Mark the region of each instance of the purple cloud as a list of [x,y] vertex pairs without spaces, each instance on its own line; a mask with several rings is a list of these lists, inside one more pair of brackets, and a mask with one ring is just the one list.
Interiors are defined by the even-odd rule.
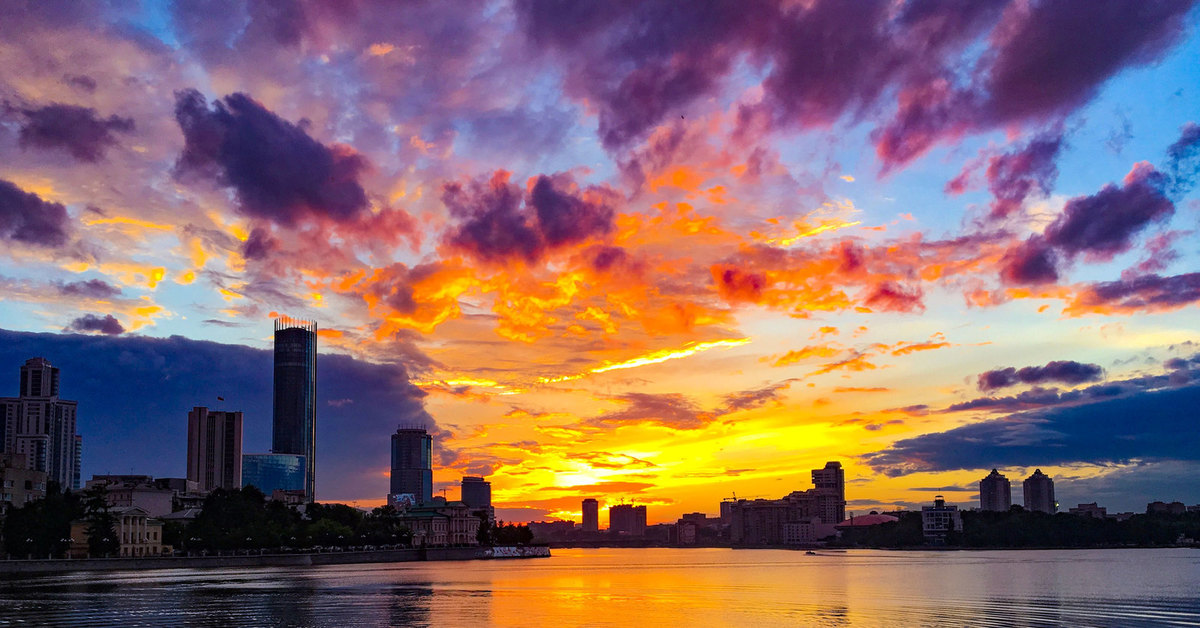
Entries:
[[1100,379],[1104,370],[1098,365],[1067,361],[1052,361],[1043,366],[1032,366],[1016,369],[1012,367],[987,371],[978,376],[978,389],[985,391],[1021,384],[1038,384],[1048,382],[1059,382],[1071,385]]
[[74,319],[66,329],[70,331],[89,332],[96,332],[107,335],[119,335],[125,332],[125,328],[116,318],[111,315],[106,315],[102,317],[91,314],[86,314],[84,316]]
[[184,90],[176,94],[175,116],[184,134],[186,144],[176,163],[177,176],[197,176],[211,179],[236,191],[243,212],[251,216],[269,219],[284,225],[291,225],[304,215],[319,215],[340,221],[352,218],[367,207],[367,196],[358,179],[367,166],[366,160],[349,148],[341,146],[329,147],[310,137],[304,129],[279,117],[245,94],[236,93],[214,103],[211,111],[204,98],[197,90]]
[[120,288],[100,279],[91,279],[89,280],[61,283],[58,287],[61,294],[69,296],[76,296],[95,299],[109,299],[118,296],[121,292]]
[[125,118],[114,115],[106,119],[99,117],[95,109],[55,103],[38,109],[23,109],[25,119],[20,130],[20,143],[22,147],[34,147],[48,149],[63,149],[80,161],[97,162],[107,149],[116,143],[115,133],[129,133],[135,128],[133,118]]
[[23,191],[11,182],[0,179],[0,237],[23,243],[44,247],[57,247],[66,243],[68,238],[67,229],[69,219],[65,208],[62,204],[43,200],[34,193]]

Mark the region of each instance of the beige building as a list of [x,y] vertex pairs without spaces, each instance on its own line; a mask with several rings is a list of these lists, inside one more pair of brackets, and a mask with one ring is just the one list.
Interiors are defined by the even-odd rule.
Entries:
[[0,454],[0,513],[14,507],[19,508],[31,501],[43,498],[46,492],[47,476],[46,472],[29,469],[25,456],[21,454]]
[[[136,507],[118,507],[110,510],[116,521],[115,530],[119,544],[118,557],[141,557],[169,555],[173,552],[173,548],[162,543],[163,522],[150,517],[146,511]],[[89,524],[86,520],[78,520],[71,524],[71,544],[70,554],[72,558],[83,558],[88,557],[87,529]]]
[[[812,470],[814,488],[803,491],[795,491],[778,500],[757,499],[729,502],[728,513],[731,542],[736,545],[780,545],[808,542],[807,536],[813,534],[819,539],[835,534],[834,525],[844,520],[846,500],[845,495],[844,472],[839,462],[828,462],[824,468]],[[819,525],[808,528],[814,518]]]
[[243,412],[209,410],[205,407],[194,407],[188,414],[187,480],[198,483],[200,491],[209,491],[219,488],[234,490],[242,488],[242,456]]
[[411,508],[400,515],[400,522],[411,530],[413,534],[412,545],[417,546],[478,545],[479,518],[471,513],[468,505],[460,501],[441,503],[435,503]]
[[175,491],[158,485],[151,476],[139,475],[95,475],[85,483],[88,489],[98,486],[104,486],[106,490],[106,497],[110,507],[138,507],[145,511],[152,517],[161,517],[174,511],[173,504]]

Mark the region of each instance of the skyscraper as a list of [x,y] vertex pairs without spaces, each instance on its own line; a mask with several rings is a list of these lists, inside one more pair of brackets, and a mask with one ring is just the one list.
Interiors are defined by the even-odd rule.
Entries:
[[1038,468],[1032,475],[1023,481],[1023,492],[1024,506],[1026,510],[1055,514],[1057,507],[1054,492],[1053,480]]
[[491,507],[491,487],[490,482],[486,481],[483,477],[469,476],[462,477],[460,488],[461,498],[463,502],[473,509],[479,509]]
[[292,491],[301,491],[305,490],[306,464],[304,455],[269,453],[267,454],[245,454],[242,458],[242,472],[241,487],[254,486],[270,498],[275,490]]
[[647,509],[645,505],[635,506],[631,504],[620,504],[609,507],[609,531],[618,534],[639,537],[645,535],[647,523]]
[[424,428],[410,428],[400,427],[391,437],[391,465],[390,495],[412,495],[417,505],[429,502],[432,497],[432,438]]
[[816,469],[811,471],[812,482],[818,494],[818,500],[819,516],[823,523],[831,523],[835,524],[845,520],[845,508],[846,504],[844,471],[838,461],[830,461],[821,469]]
[[598,532],[598,503],[596,499],[592,498],[587,498],[582,501],[582,528],[584,532]]
[[980,510],[1005,512],[1009,510],[1012,504],[1011,495],[1011,482],[996,469],[992,469],[991,473],[979,482]]
[[0,398],[0,447],[4,453],[22,454],[29,469],[46,472],[48,481],[57,482],[61,487],[79,489],[79,476],[78,467],[83,441],[76,433],[77,402],[59,399],[60,372],[44,358],[36,357],[27,360],[20,370],[19,397]]
[[304,490],[309,501],[315,501],[315,435],[317,322],[280,317],[274,321],[274,388],[272,452],[305,456],[306,472]]
[[187,479],[198,483],[201,491],[209,491],[219,488],[230,490],[242,488],[242,441],[243,413],[211,410],[205,407],[194,407],[188,415]]

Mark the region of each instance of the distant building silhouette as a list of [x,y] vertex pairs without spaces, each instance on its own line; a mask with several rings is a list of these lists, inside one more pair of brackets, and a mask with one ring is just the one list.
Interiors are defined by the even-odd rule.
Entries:
[[430,503],[433,496],[432,455],[432,438],[424,428],[412,428],[400,427],[391,437],[391,463],[390,496],[411,495],[415,505]]
[[599,528],[598,509],[598,503],[596,499],[592,498],[587,498],[582,501],[582,530],[586,533],[593,533],[598,532]]
[[474,516],[482,516],[490,522],[494,522],[494,510],[492,506],[491,485],[485,478],[474,476],[465,476],[461,479],[460,488],[461,501],[467,505]]
[[980,510],[1004,512],[1008,511],[1012,506],[1010,481],[996,469],[992,469],[991,473],[979,482]]
[[959,532],[963,530],[961,515],[956,506],[946,504],[943,496],[937,494],[933,506],[922,506],[922,530],[926,541],[937,544],[944,543],[947,535],[950,531]]
[[296,491],[305,492],[307,469],[305,457],[297,454],[262,453],[258,454],[243,454],[241,487],[254,486],[270,499],[276,491],[292,492]]
[[209,491],[219,488],[230,490],[242,488],[242,455],[243,413],[239,411],[219,411],[197,406],[188,413],[187,479],[197,483],[201,491]]
[[1184,503],[1176,501],[1168,503],[1160,501],[1148,503],[1146,514],[1167,514],[1176,515],[1185,514],[1188,510]]
[[1055,499],[1053,480],[1038,469],[1023,482],[1023,492],[1024,508],[1029,511],[1034,511],[1054,514],[1057,510],[1057,503]]
[[1094,518],[1099,519],[1105,519],[1107,516],[1107,511],[1105,507],[1101,507],[1095,502],[1090,503],[1081,503],[1076,507],[1068,509],[1069,514]]
[[[811,471],[815,488],[802,491],[795,491],[778,500],[757,499],[753,500],[742,499],[722,503],[722,515],[729,521],[731,542],[736,545],[781,545],[791,543],[804,543],[835,534],[834,525],[844,520],[846,507],[844,472],[840,463],[831,461],[824,468]],[[725,504],[729,504],[727,516]]]
[[830,461],[821,469],[812,470],[811,475],[813,484],[817,492],[836,497],[836,499],[819,499],[818,507],[820,511],[818,515],[823,523],[834,524],[845,520],[845,508],[846,504],[844,471],[841,466],[840,462]]
[[644,536],[646,532],[647,520],[647,511],[645,505],[620,504],[609,507],[609,531],[618,534],[636,537]]
[[59,399],[60,372],[43,357],[28,359],[20,369],[19,396],[0,398],[0,453],[21,454],[28,469],[46,473],[48,481],[57,482],[63,489],[78,489],[82,439],[76,432],[77,402]]
[[315,501],[315,471],[317,322],[298,320],[279,316],[274,323],[274,375],[273,428],[272,453],[301,455],[305,457],[306,473],[304,489],[308,500]]

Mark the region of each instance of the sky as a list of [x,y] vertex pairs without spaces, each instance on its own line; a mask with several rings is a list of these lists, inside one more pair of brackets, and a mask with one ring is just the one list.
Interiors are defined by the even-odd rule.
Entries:
[[811,486],[809,472],[834,459],[846,467],[848,511],[914,508],[943,493],[951,504],[975,505],[978,480],[996,467],[1019,485],[1037,467],[1054,477],[1061,509],[1094,500],[1114,511],[1141,511],[1149,500],[1200,502],[1200,246],[1200,63],[1200,11],[1194,1],[1090,2],[888,0],[507,2],[212,0],[183,3],[11,1],[0,8],[0,394],[16,394],[18,366],[37,354],[62,368],[62,396],[79,400],[84,472],[184,476],[187,410],[196,405],[245,411],[245,451],[269,450],[272,317],[284,315],[318,321],[317,499],[380,506],[388,489],[389,435],[397,425],[425,425],[435,435],[435,487],[454,499],[462,475],[488,475],[499,517],[511,521],[579,518],[580,499],[646,504],[651,523],[717,509],[722,498],[776,498]]

